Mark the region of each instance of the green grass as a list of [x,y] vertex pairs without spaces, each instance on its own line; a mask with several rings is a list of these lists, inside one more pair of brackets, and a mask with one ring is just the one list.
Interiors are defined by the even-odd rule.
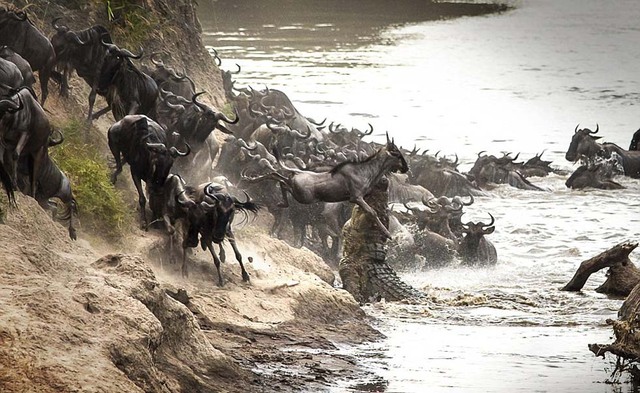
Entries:
[[84,143],[86,122],[76,119],[72,119],[58,127],[65,137],[64,143],[49,150],[51,156],[63,172],[69,177],[78,206],[83,227],[87,227],[110,238],[120,238],[131,228],[132,218],[132,213],[125,202],[123,194],[110,183],[110,170],[104,157],[94,145]]
[[133,0],[101,0],[105,6],[107,17],[113,28],[112,32],[118,43],[119,47],[128,49],[134,52],[158,29],[159,21],[156,16],[147,10],[142,2]]

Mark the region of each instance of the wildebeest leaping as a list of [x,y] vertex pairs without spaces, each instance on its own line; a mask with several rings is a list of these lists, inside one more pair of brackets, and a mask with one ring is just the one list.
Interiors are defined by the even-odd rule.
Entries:
[[322,172],[315,172],[287,167],[280,161],[280,166],[287,172],[286,176],[278,172],[273,172],[255,177],[249,177],[243,173],[242,177],[249,181],[257,181],[265,179],[275,180],[280,183],[284,201],[283,207],[288,207],[287,192],[291,193],[296,200],[303,204],[308,204],[320,202],[336,202],[349,201],[358,205],[375,219],[378,226],[387,237],[391,238],[391,234],[382,223],[374,210],[364,199],[380,179],[387,173],[397,171],[405,174],[408,170],[408,166],[401,152],[387,134],[387,144],[363,161],[346,161],[335,166],[330,171]]

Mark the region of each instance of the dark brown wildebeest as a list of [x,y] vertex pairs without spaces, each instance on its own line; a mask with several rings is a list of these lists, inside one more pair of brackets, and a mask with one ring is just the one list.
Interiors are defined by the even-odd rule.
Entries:
[[613,175],[611,165],[600,161],[599,163],[583,165],[576,169],[576,171],[569,177],[565,183],[568,188],[577,189],[582,189],[588,187],[602,189],[624,189],[625,187],[611,179]]
[[122,172],[123,162],[129,164],[133,182],[138,192],[140,209],[141,223],[142,228],[146,229],[148,225],[145,208],[146,204],[146,198],[140,182],[145,181],[150,193],[159,192],[164,185],[176,157],[189,155],[190,147],[186,144],[187,150],[181,153],[175,146],[170,146],[167,132],[156,122],[144,115],[128,115],[111,126],[108,131],[108,143],[116,163],[116,167],[111,177],[111,181],[115,184],[118,174]]
[[48,38],[41,33],[29,19],[27,15],[24,11],[12,10],[8,10],[4,7],[0,7],[0,45],[6,45],[26,60],[27,60],[34,72],[38,70],[39,74],[42,96],[42,105],[44,106],[48,93],[48,83],[55,65],[55,59],[56,57],[54,49]]
[[640,151],[635,150],[631,151],[625,150],[613,143],[605,143],[601,144],[596,141],[602,137],[592,135],[599,131],[599,125],[594,132],[589,129],[578,129],[579,124],[575,129],[570,145],[564,157],[569,161],[574,162],[583,157],[589,160],[593,160],[598,157],[611,158],[615,152],[619,157],[624,171],[624,175],[634,178],[640,178]]
[[27,157],[29,170],[31,195],[33,198],[36,187],[36,182],[39,176],[46,154],[50,137],[53,133],[53,129],[42,107],[37,101],[33,92],[30,88],[10,89],[5,86],[9,92],[8,96],[11,101],[20,103],[21,109],[6,112],[0,120],[0,160],[5,164],[5,168],[9,171],[14,185],[17,179],[17,171],[18,159],[23,156]]
[[481,222],[476,223],[470,222],[463,224],[464,237],[460,242],[458,251],[462,259],[463,263],[470,265],[494,265],[497,261],[497,252],[494,245],[485,238],[485,236],[494,232],[495,228],[493,225],[496,220],[490,213],[491,221],[488,225]]
[[89,107],[87,119],[91,122],[98,86],[98,82],[104,59],[107,53],[107,49],[101,42],[112,44],[112,39],[106,28],[99,24],[83,30],[73,31],[68,27],[58,22],[61,18],[56,18],[51,22],[56,32],[51,38],[51,42],[56,52],[57,57],[56,62],[57,67],[62,70],[62,74],[60,86],[62,96],[67,96],[69,88],[68,83],[69,76],[74,70],[91,88],[88,99]]
[[190,209],[186,221],[186,229],[183,244],[183,253],[182,272],[183,276],[188,276],[186,252],[188,248],[198,246],[198,236],[201,247],[210,251],[218,274],[218,285],[223,287],[223,278],[220,270],[221,258],[215,253],[213,244],[219,244],[222,253],[222,243],[226,238],[232,246],[236,259],[239,263],[243,281],[248,282],[250,278],[244,267],[241,255],[236,244],[235,237],[232,229],[232,225],[236,212],[248,212],[257,213],[260,207],[250,199],[249,195],[245,191],[246,201],[242,202],[230,195],[226,187],[217,183],[210,182],[202,184],[191,191],[193,195],[192,199],[197,203],[197,208]]
[[365,160],[360,162],[347,161],[337,165],[329,171],[323,172],[314,172],[286,167],[280,162],[280,166],[288,173],[285,175],[275,172],[255,177],[242,176],[245,180],[256,181],[267,179],[275,180],[280,183],[284,202],[283,206],[287,207],[287,191],[299,202],[305,204],[320,202],[336,202],[349,201],[356,204],[373,217],[381,231],[390,239],[392,235],[382,223],[376,213],[366,202],[364,198],[385,174],[396,171],[404,173],[408,172],[408,166],[401,152],[387,134],[387,144]]
[[141,71],[134,65],[131,59],[140,59],[143,54],[142,49],[137,56],[125,49],[121,49],[102,40],[101,44],[107,48],[97,84],[97,93],[105,97],[107,102],[108,106],[92,115],[94,120],[111,109],[115,120],[119,120],[128,115],[143,114],[154,119],[156,104],[159,94],[158,86],[152,78]]
[[631,140],[629,150],[631,151],[640,150],[639,148],[640,136],[640,129],[638,129],[633,135]]

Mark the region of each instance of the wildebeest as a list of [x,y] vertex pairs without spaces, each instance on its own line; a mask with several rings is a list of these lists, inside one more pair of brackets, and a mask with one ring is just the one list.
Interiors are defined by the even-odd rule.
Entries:
[[476,161],[473,166],[469,171],[469,176],[473,178],[475,182],[479,187],[484,188],[490,183],[497,184],[508,184],[513,187],[526,190],[543,191],[543,189],[533,184],[520,173],[518,166],[514,163],[518,156],[511,158],[507,152],[503,157],[498,158],[492,155],[484,155],[480,152]]
[[491,218],[491,222],[487,224],[480,222],[474,223],[470,221],[463,225],[464,237],[460,242],[458,251],[462,259],[463,263],[470,265],[482,265],[495,264],[497,261],[497,252],[494,245],[484,237],[494,232],[495,228],[493,225],[495,221],[493,216],[489,214]]
[[[27,61],[9,47],[5,45],[5,46],[0,47],[0,58],[4,59],[16,65],[22,76],[23,82],[15,87],[25,86],[30,87],[35,83],[35,78],[32,71],[31,67]],[[9,83],[4,82],[6,85],[12,85]]]
[[633,135],[631,140],[629,149],[630,151],[639,150],[640,134],[640,129],[638,129]]
[[108,143],[116,163],[116,167],[111,177],[111,181],[115,184],[118,174],[122,172],[123,161],[129,164],[133,182],[138,192],[140,209],[141,225],[144,229],[148,225],[145,211],[146,199],[140,181],[144,181],[152,193],[161,190],[169,174],[171,168],[176,157],[189,155],[190,149],[188,144],[186,152],[180,152],[175,146],[169,146],[166,131],[156,122],[144,115],[128,115],[113,124],[108,131]]
[[[5,165],[0,154],[0,182],[5,190],[8,199],[10,204],[13,204],[15,200],[14,193],[15,189],[14,184],[14,180],[11,176],[10,171]],[[9,99],[2,99],[0,102],[0,120],[5,113],[14,113],[23,108],[22,100],[17,103]]]
[[89,94],[89,105],[88,122],[93,117],[93,109],[97,92],[99,77],[107,49],[101,42],[112,44],[112,39],[106,28],[100,25],[96,25],[83,30],[73,31],[65,25],[59,23],[60,18],[56,18],[51,22],[56,32],[51,38],[51,42],[56,52],[57,57],[56,62],[58,68],[62,70],[62,77],[60,87],[62,96],[68,96],[68,79],[73,70],[92,88]]
[[387,134],[387,144],[361,163],[348,161],[337,165],[327,172],[313,172],[281,166],[288,173],[284,175],[277,172],[273,172],[256,177],[243,176],[246,180],[253,181],[268,179],[278,181],[281,186],[284,205],[287,206],[287,192],[291,193],[294,198],[300,203],[307,204],[318,202],[336,202],[349,201],[356,204],[373,217],[380,230],[389,238],[391,237],[388,229],[384,226],[375,212],[366,202],[364,198],[384,175],[390,172],[399,171],[405,174],[408,170],[408,166],[401,152]]
[[157,85],[153,79],[139,70],[130,59],[140,59],[143,54],[142,50],[137,56],[125,49],[120,49],[115,45],[101,41],[102,45],[106,47],[107,51],[100,72],[97,87],[97,93],[104,96],[108,102],[108,107],[96,112],[93,118],[97,118],[111,109],[115,119],[119,120],[127,115],[142,114],[154,118],[154,113],[159,93]]
[[33,71],[38,71],[39,75],[42,95],[42,104],[43,106],[48,95],[48,83],[55,65],[55,52],[53,47],[47,37],[42,34],[29,19],[27,15],[24,11],[9,10],[4,7],[0,7],[0,45],[6,45],[26,60],[27,60]]
[[572,175],[567,180],[565,184],[568,188],[577,189],[582,189],[588,187],[602,189],[623,189],[625,187],[611,179],[613,175],[611,165],[612,164],[600,162],[598,163],[583,165],[576,169]]
[[18,159],[24,155],[28,160],[31,196],[36,189],[36,182],[39,176],[45,158],[50,137],[53,131],[52,127],[42,107],[36,100],[33,91],[25,86],[19,89],[9,89],[9,96],[11,100],[20,102],[21,109],[6,112],[0,120],[0,139],[2,143],[0,147],[0,158],[9,170],[14,183],[17,178],[17,171]]
[[242,202],[230,194],[224,185],[211,182],[199,185],[193,192],[193,200],[198,204],[197,209],[191,209],[186,222],[187,227],[185,237],[183,241],[183,257],[182,272],[184,276],[188,275],[186,256],[186,249],[198,246],[198,236],[201,247],[210,251],[218,274],[218,285],[223,287],[223,279],[220,269],[221,259],[215,252],[212,244],[217,244],[221,247],[224,240],[228,240],[232,247],[236,258],[240,265],[243,281],[248,282],[250,278],[244,267],[241,255],[236,244],[235,236],[232,229],[232,223],[237,211],[257,213],[260,207],[250,199],[249,195],[245,193],[246,201]]
[[10,61],[0,57],[0,84],[7,87],[0,86],[0,91],[6,94],[7,92],[7,88],[17,88],[24,85],[24,79],[18,67],[14,63]]
[[77,212],[77,203],[73,195],[70,182],[66,176],[58,167],[48,154],[46,154],[43,161],[41,170],[36,183],[36,192],[32,193],[28,181],[29,177],[28,164],[26,160],[21,159],[18,168],[18,186],[23,193],[28,194],[35,194],[35,198],[42,208],[46,210],[50,210],[53,204],[50,200],[52,198],[58,198],[64,204],[64,211],[60,214],[54,210],[55,217],[64,221],[68,221],[68,230],[70,239],[77,240],[76,230],[73,225],[73,217]]
[[599,131],[599,125],[594,132],[589,129],[578,129],[579,124],[575,129],[570,145],[565,156],[566,160],[574,162],[583,157],[589,160],[593,160],[598,157],[611,158],[615,152],[618,156],[624,169],[624,175],[634,178],[640,178],[640,150],[628,151],[613,143],[605,143],[601,144],[596,141],[602,137],[592,135]]

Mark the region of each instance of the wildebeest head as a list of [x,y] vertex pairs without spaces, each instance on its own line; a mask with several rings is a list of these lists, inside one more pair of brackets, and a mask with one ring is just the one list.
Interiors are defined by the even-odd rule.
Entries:
[[107,52],[104,59],[100,73],[97,89],[98,94],[105,95],[112,84],[118,72],[128,65],[134,66],[130,59],[140,59],[143,55],[143,51],[141,47],[138,56],[125,49],[120,49],[114,44],[110,44],[102,40],[101,44],[107,48]]
[[218,123],[219,121],[223,121],[229,124],[235,124],[239,122],[239,116],[237,110],[235,110],[235,119],[231,120],[221,112],[217,112],[210,107],[198,101],[196,98],[206,92],[199,92],[192,97],[192,102],[200,111],[200,116],[195,130],[196,138],[204,140],[215,128],[227,134],[234,134],[224,126]]
[[145,135],[142,140],[149,156],[149,162],[151,173],[151,183],[156,186],[162,186],[166,180],[175,159],[180,156],[186,156],[190,153],[191,149],[189,145],[185,143],[186,149],[183,153],[174,146],[168,148],[166,143],[152,139],[154,135],[149,131],[147,117],[142,117],[135,123],[136,131],[141,135]]
[[210,215],[211,222],[208,223],[212,226],[212,239],[214,243],[219,243],[223,241],[228,227],[230,223],[233,219],[236,211],[240,211],[245,212],[249,211],[255,213],[259,210],[259,206],[249,198],[249,196],[245,191],[246,201],[242,202],[229,194],[224,186],[214,183],[210,183],[204,188],[205,200],[201,203]]
[[404,173],[408,172],[409,168],[407,163],[403,155],[401,150],[396,146],[393,139],[389,139],[388,133],[386,134],[387,142],[385,148],[386,154],[394,160],[394,162],[390,169],[393,171],[399,171],[400,173]]
[[52,20],[52,25],[57,32],[51,38],[52,43],[55,47],[57,56],[60,48],[70,44],[83,46],[87,44],[87,42],[85,42],[79,37],[77,33],[73,31],[67,26],[59,23],[60,18],[62,17],[58,17]]
[[592,136],[599,131],[599,127],[597,124],[596,130],[592,132],[589,128],[578,129],[579,123],[575,129],[570,145],[565,155],[565,159],[569,161],[575,162],[582,156],[589,158],[594,158],[596,155],[602,148],[595,140],[602,138],[598,136]]
[[493,226],[495,219],[489,212],[489,216],[491,217],[491,222],[485,225],[482,221],[475,223],[470,221],[462,225],[462,230],[465,235],[465,242],[472,250],[476,250],[483,236],[493,233],[495,230],[495,226]]

